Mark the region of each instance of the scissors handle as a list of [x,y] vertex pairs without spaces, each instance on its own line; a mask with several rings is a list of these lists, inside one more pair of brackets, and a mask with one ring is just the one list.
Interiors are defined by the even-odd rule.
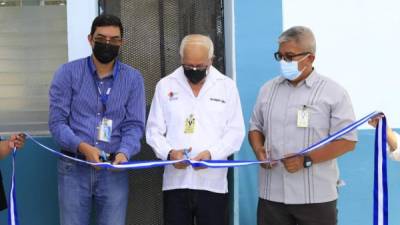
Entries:
[[189,149],[185,149],[183,150],[186,161],[187,160],[191,157],[189,156],[190,150]]

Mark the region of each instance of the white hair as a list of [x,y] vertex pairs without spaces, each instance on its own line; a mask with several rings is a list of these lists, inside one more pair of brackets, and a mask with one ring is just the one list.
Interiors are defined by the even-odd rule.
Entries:
[[315,54],[316,50],[316,43],[315,38],[313,32],[309,28],[302,26],[295,26],[288,29],[281,34],[278,41],[279,43],[280,44],[284,42],[293,41],[300,47],[304,50],[312,53]]
[[214,55],[214,46],[212,40],[207,36],[199,34],[191,34],[184,37],[181,42],[180,49],[180,55],[182,59],[184,55],[184,50],[189,43],[192,44],[202,45],[208,49],[208,59],[212,59]]

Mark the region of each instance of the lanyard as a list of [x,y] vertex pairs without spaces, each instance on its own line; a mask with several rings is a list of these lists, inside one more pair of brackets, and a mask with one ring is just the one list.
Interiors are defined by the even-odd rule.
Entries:
[[91,57],[90,55],[87,59],[87,63],[89,70],[90,73],[93,77],[95,84],[97,87],[98,92],[100,96],[101,102],[102,102],[104,111],[105,111],[107,101],[112,89],[115,78],[116,80],[118,75],[119,69],[119,60],[117,59],[116,58],[113,70],[113,75],[114,77],[112,81],[110,86],[105,93],[102,93],[100,88],[98,80],[96,80],[95,76],[97,75],[94,70],[91,61]]

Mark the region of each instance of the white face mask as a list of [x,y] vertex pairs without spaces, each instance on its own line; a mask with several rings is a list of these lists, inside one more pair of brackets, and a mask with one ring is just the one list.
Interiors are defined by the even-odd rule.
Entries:
[[307,57],[307,55],[298,61],[295,61],[287,62],[284,60],[283,59],[279,61],[280,63],[281,74],[284,78],[289,80],[292,81],[297,79],[302,73],[305,69],[307,67],[304,67],[300,72],[298,69],[298,63]]

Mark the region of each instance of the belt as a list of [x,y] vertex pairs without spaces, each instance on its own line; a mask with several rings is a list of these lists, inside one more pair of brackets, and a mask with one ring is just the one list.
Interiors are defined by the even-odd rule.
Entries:
[[[65,150],[61,150],[61,153],[68,156],[76,158],[83,160],[86,160],[86,158],[83,154],[79,153],[75,154],[75,153]],[[107,154],[107,158],[106,162],[113,162],[115,159],[115,155],[117,154],[113,153],[109,153],[111,154]],[[101,161],[105,162],[104,161],[101,157],[100,160]]]

